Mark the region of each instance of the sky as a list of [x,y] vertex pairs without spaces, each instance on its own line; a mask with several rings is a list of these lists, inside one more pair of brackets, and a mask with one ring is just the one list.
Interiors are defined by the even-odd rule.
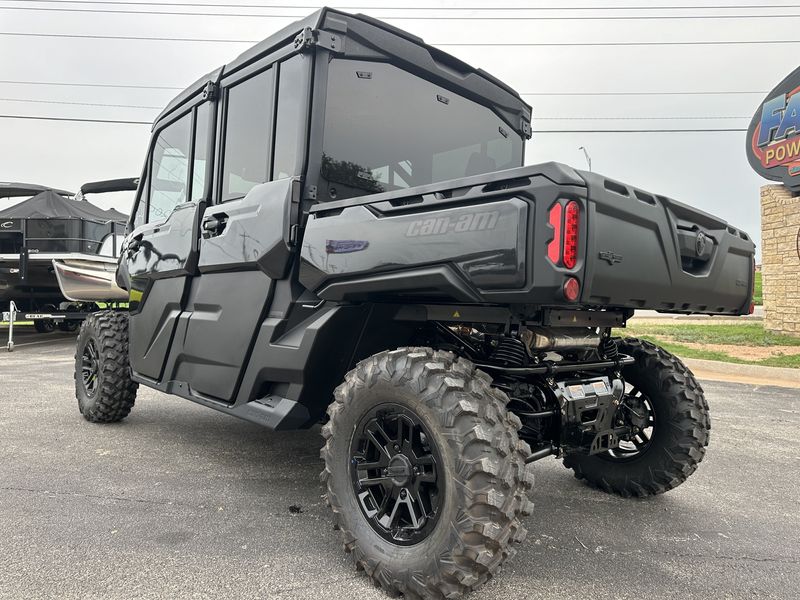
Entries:
[[[760,241],[759,186],[770,183],[752,172],[745,157],[745,132],[673,132],[599,133],[594,130],[643,129],[745,129],[767,92],[798,65],[800,2],[788,0],[617,1],[573,0],[557,2],[380,0],[349,0],[328,5],[375,16],[413,33],[474,66],[480,67],[517,89],[533,107],[535,133],[526,148],[526,164],[555,160],[586,169],[582,146],[588,150],[594,171],[654,193],[665,195],[718,215]],[[309,0],[189,0],[130,2],[0,0],[0,115],[152,121],[164,105],[185,86],[233,58],[257,41],[320,6]],[[88,181],[140,175],[150,133],[149,125],[96,123],[0,118],[0,181],[19,181],[75,190]],[[132,194],[96,196],[96,204],[128,212]],[[686,41],[739,41],[798,40],[797,44],[674,45]],[[123,36],[234,39],[232,43],[135,40]],[[130,14],[140,11],[210,13],[215,15]],[[118,39],[61,37],[100,34]],[[522,46],[490,46],[486,43],[546,44]],[[107,87],[128,85],[151,88]]]

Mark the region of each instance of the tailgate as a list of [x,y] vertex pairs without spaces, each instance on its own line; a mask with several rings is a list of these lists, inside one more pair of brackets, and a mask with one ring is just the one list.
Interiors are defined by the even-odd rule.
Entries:
[[696,312],[714,314],[745,314],[749,312],[754,274],[754,245],[747,234],[728,225],[725,221],[676,201],[646,192],[593,173],[579,172],[589,186],[587,255],[583,297],[583,303],[651,309],[673,312]]

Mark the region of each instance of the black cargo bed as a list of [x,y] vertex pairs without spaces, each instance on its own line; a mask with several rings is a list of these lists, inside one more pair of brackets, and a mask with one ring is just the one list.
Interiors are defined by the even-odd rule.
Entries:
[[[300,278],[303,284],[328,300],[413,302],[422,301],[531,305],[530,311],[540,306],[579,306],[597,308],[627,308],[729,315],[748,313],[752,295],[754,245],[747,234],[710,215],[670,199],[640,190],[595,174],[578,171],[557,163],[547,163],[424,186],[313,206],[303,236]],[[555,234],[548,215],[555,203],[573,200],[580,204],[580,230],[577,265],[570,269],[548,258],[547,248]],[[564,282],[574,276],[582,285],[579,300],[570,304],[564,297]]]

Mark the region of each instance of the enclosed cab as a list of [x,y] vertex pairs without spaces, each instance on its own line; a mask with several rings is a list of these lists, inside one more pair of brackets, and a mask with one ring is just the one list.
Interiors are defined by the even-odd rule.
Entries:
[[498,570],[524,536],[533,461],[555,455],[587,482],[624,496],[661,494],[685,481],[703,457],[711,425],[701,387],[680,360],[650,343],[612,336],[638,308],[734,315],[747,313],[752,296],[754,246],[746,233],[685,204],[603,177],[554,163],[524,167],[524,143],[531,135],[531,108],[507,85],[412,36],[368,17],[324,9],[282,30],[186,89],[157,118],[117,270],[117,284],[128,293],[131,310],[98,312],[82,326],[76,357],[76,392],[82,414],[93,422],[117,422],[130,412],[140,383],[276,430],[323,426],[323,479],[338,528],[356,563],[391,594],[450,599],[479,586]]

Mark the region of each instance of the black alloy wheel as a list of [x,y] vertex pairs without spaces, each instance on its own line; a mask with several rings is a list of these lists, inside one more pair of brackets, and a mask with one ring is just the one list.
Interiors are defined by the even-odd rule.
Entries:
[[444,478],[439,477],[442,462],[439,451],[419,417],[410,409],[394,404],[382,404],[373,408],[362,418],[353,435],[350,446],[350,470],[352,486],[362,512],[371,527],[384,539],[393,544],[408,546],[422,542],[434,528],[440,513],[440,502],[444,492]]
[[422,599],[456,598],[483,585],[512,556],[527,533],[521,519],[530,514],[532,504],[526,496],[533,483],[532,467],[524,462],[531,450],[517,435],[522,423],[506,408],[509,398],[491,385],[491,378],[469,361],[448,352],[422,347],[404,347],[377,353],[359,362],[336,389],[322,433],[325,443],[320,453],[326,465],[321,475],[337,529],[341,532],[344,550],[351,555],[356,565],[391,596]]
[[630,433],[621,437],[619,447],[608,451],[604,456],[613,460],[630,460],[644,453],[650,448],[655,432],[656,418],[652,403],[648,397],[640,390],[627,382],[626,390],[617,412],[617,421],[619,425],[629,427]]
[[134,404],[138,384],[131,379],[131,373],[128,357],[128,313],[123,311],[102,311],[91,314],[82,322],[77,340],[74,368],[75,392],[80,412],[86,420],[95,423],[110,423],[122,420],[129,414]]
[[81,374],[83,386],[88,397],[94,397],[98,386],[99,364],[99,358],[97,349],[93,339],[89,339],[84,347],[81,359]]
[[633,338],[626,338],[616,341],[620,352],[633,358],[635,363],[626,365],[622,370],[622,376],[626,384],[626,390],[616,415],[616,425],[628,428],[628,432],[623,434],[618,448],[594,455],[577,452],[567,453],[563,464],[574,471],[576,477],[601,490],[627,497],[634,496],[643,497],[661,494],[682,484],[696,469],[704,457],[709,440],[711,426],[708,407],[702,388],[692,373],[680,359],[650,342]]

